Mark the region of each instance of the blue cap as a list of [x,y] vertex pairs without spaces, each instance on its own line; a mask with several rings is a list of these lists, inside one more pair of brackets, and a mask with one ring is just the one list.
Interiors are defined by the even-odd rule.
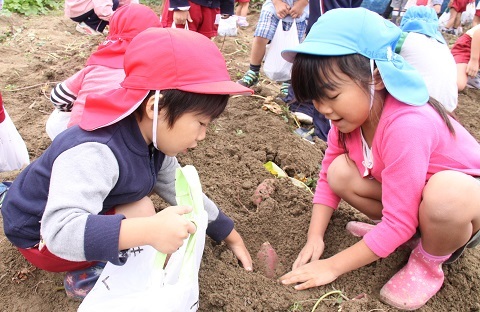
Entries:
[[408,9],[403,17],[401,21],[400,27],[402,31],[407,32],[413,32],[417,33],[422,34],[435,39],[441,43],[446,44],[445,40],[443,36],[438,29],[439,25],[437,14],[434,9],[424,6],[413,6]]
[[421,75],[398,54],[394,53],[396,44],[402,32],[399,27],[375,13],[364,8],[340,8],[329,11],[320,17],[313,26],[303,42],[292,49],[282,51],[282,57],[292,63],[297,53],[322,56],[336,56],[353,54],[357,53],[375,61],[387,91],[396,99],[409,105],[420,106],[425,104],[429,98],[427,87]]

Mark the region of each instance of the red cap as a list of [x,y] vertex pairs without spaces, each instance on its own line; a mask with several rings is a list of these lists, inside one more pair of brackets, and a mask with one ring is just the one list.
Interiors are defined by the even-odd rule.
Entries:
[[114,13],[109,22],[109,32],[105,41],[99,45],[97,50],[87,60],[86,65],[100,65],[108,67],[121,69],[124,65],[124,58],[125,52],[132,39],[141,32],[151,27],[162,27],[159,18],[153,10],[149,7],[141,4],[132,3],[118,8]]
[[92,130],[110,125],[130,115],[141,103],[151,90],[160,90],[175,89],[193,93],[210,94],[232,94],[251,95],[254,91],[232,81],[231,82],[226,66],[224,58],[215,44],[208,38],[196,32],[182,29],[166,28],[150,28],[137,35],[130,44],[125,54],[124,68],[126,76],[119,89],[102,94],[92,94],[87,97],[80,127],[86,130]]
[[1,94],[0,95],[0,123],[2,123],[5,119],[5,113],[3,105],[3,100]]

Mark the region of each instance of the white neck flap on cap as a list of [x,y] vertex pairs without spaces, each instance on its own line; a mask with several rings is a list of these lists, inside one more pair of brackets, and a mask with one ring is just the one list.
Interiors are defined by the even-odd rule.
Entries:
[[155,91],[154,106],[153,126],[152,133],[153,131],[153,136],[152,138],[154,147],[158,150],[157,143],[157,135],[158,117],[158,113],[159,109],[158,108],[160,95],[160,91],[158,90]]

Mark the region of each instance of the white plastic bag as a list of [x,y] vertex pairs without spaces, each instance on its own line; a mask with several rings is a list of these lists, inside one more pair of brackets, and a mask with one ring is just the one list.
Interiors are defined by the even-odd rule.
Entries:
[[189,236],[179,250],[172,254],[164,268],[166,255],[158,252],[150,246],[143,246],[131,249],[129,258],[124,266],[116,266],[110,263],[107,264],[94,287],[79,306],[78,312],[116,311],[141,312],[157,311],[168,312],[185,312],[197,310],[199,300],[198,273],[205,243],[205,236],[207,224],[207,214],[203,206],[203,196],[197,172],[193,165],[177,169],[176,178],[176,197],[178,205],[189,205],[193,207],[193,211],[185,216],[197,225],[196,233]]
[[29,156],[25,143],[19,133],[8,114],[4,109],[5,117],[4,121],[0,123],[0,172],[17,170],[22,168],[30,163]]
[[475,3],[476,2],[471,2],[467,4],[466,9],[462,14],[461,17],[461,25],[468,25],[472,23],[476,12]]
[[450,12],[446,10],[439,18],[439,27],[445,27],[450,18]]
[[219,36],[237,36],[238,31],[237,28],[237,16],[230,16],[226,19],[222,19],[220,14],[216,14],[215,24],[218,24],[218,28],[217,32]]
[[67,126],[70,120],[71,114],[71,112],[64,112],[57,109],[55,109],[51,114],[48,119],[46,123],[46,131],[48,135],[52,141],[56,136],[62,132],[67,129]]
[[299,44],[298,33],[295,20],[293,20],[291,28],[287,31],[284,31],[282,25],[282,20],[280,20],[277,27],[274,37],[271,41],[270,46],[266,55],[263,67],[263,71],[266,76],[272,80],[280,82],[290,80],[292,63],[285,61],[281,55],[283,50],[292,48]]

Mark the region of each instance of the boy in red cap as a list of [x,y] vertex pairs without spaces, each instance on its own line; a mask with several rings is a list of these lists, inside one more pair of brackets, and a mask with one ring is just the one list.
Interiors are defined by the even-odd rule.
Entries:
[[[250,95],[253,91],[231,81],[222,55],[214,43],[200,34],[182,29],[149,28],[135,37],[125,52],[125,79],[119,88],[103,94],[87,95],[82,121],[58,135],[49,148],[17,177],[6,196],[2,210],[5,234],[29,262],[41,269],[56,272],[68,271],[65,281],[67,296],[83,298],[93,286],[101,270],[98,264],[108,261],[116,265],[123,265],[127,260],[129,248],[149,244],[159,251],[169,254],[177,250],[189,234],[195,231],[195,225],[182,217],[192,207],[174,206],[156,212],[149,196],[153,191],[171,205],[176,205],[174,184],[176,169],[179,165],[175,156],[197,146],[198,141],[204,140],[209,123],[224,111],[230,94]],[[247,270],[252,270],[252,259],[232,221],[204,194],[204,203],[209,219],[207,234],[217,242],[225,241]]]
[[131,4],[119,8],[111,18],[109,34],[106,39],[88,59],[85,67],[52,89],[50,99],[56,109],[52,113],[47,121],[46,128],[47,133],[52,140],[61,132],[67,128],[80,122],[87,95],[91,93],[100,93],[118,88],[125,77],[123,67],[125,50],[136,35],[150,27],[161,27],[159,18],[153,10],[147,6],[139,4]]

